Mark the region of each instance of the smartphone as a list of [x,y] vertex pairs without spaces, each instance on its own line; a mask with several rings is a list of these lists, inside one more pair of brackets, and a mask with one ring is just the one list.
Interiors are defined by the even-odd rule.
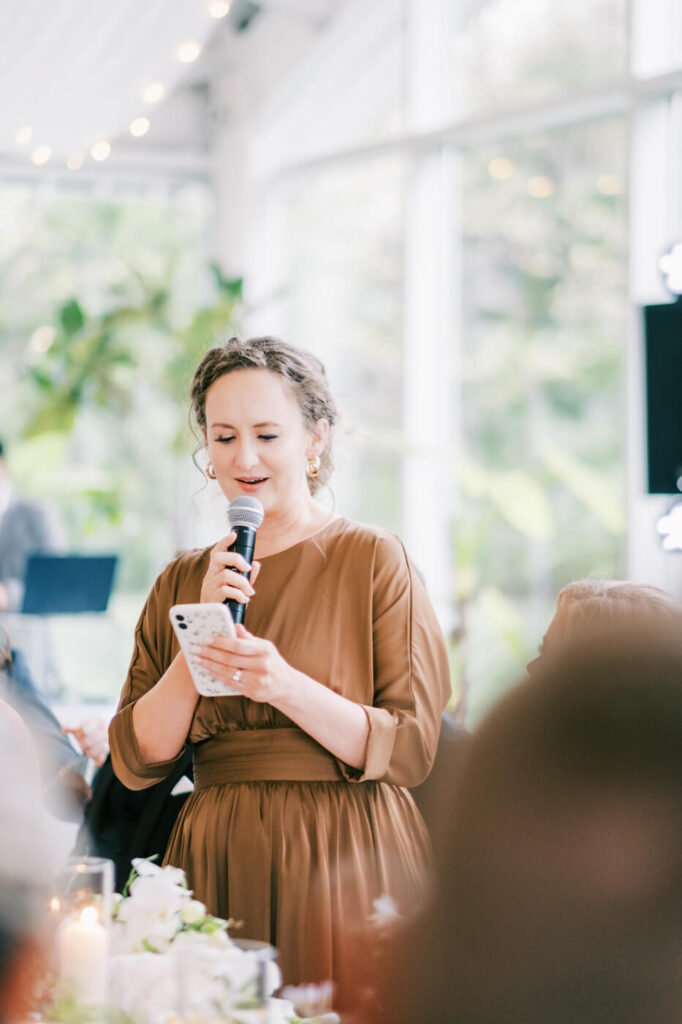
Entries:
[[238,691],[216,678],[204,667],[197,662],[190,649],[192,645],[205,643],[212,636],[236,637],[234,622],[228,609],[223,603],[203,603],[175,605],[169,610],[170,620],[197,690],[202,696],[215,697],[238,695]]

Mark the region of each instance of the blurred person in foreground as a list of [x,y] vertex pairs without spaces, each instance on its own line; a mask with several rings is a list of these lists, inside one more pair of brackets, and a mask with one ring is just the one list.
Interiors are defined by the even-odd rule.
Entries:
[[45,963],[43,945],[39,933],[39,924],[44,912],[49,882],[49,863],[41,804],[38,759],[29,733],[17,713],[0,699],[0,825],[2,832],[0,847],[0,1024],[26,1019],[30,1008],[32,994]]
[[682,1019],[682,614],[673,607],[658,617],[627,609],[610,623],[584,627],[579,642],[557,643],[535,667],[532,678],[514,689],[492,710],[471,741],[457,786],[442,808],[447,822],[437,854],[438,879],[429,912],[414,926],[406,927],[407,938],[384,977],[383,1020],[424,1024],[448,1021],[479,1024],[678,1024]]
[[[28,731],[35,746],[44,804],[55,817],[69,821],[81,821],[85,804],[91,795],[89,786],[84,777],[91,748],[96,745],[94,741],[95,729],[87,722],[89,742],[82,741],[83,754],[78,753],[65,735],[65,730],[35,685],[29,664],[23,652],[10,646],[9,634],[0,624],[0,639],[6,640],[0,647],[0,699],[15,710]],[[106,724],[103,720],[98,733],[106,735]],[[83,727],[77,735],[84,736]]]

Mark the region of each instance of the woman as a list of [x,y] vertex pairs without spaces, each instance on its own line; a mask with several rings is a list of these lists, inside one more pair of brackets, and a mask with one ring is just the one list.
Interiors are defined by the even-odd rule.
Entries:
[[[236,537],[230,533],[211,549],[180,555],[157,579],[138,624],[131,668],[110,732],[112,760],[118,776],[129,788],[141,788],[165,778],[181,758],[187,741],[194,745],[195,791],[179,816],[165,859],[185,869],[194,892],[214,913],[243,921],[242,936],[276,944],[286,983],[343,979],[342,939],[369,919],[374,899],[387,892],[407,907],[420,899],[430,850],[424,825],[406,789],[427,776],[436,750],[441,712],[450,694],[447,654],[433,610],[399,540],[391,533],[328,514],[312,497],[331,472],[331,436],[337,413],[320,362],[275,338],[258,338],[211,349],[197,369],[192,386],[192,410],[206,447],[208,476],[216,478],[226,498],[256,494],[266,513],[257,536],[252,584],[239,574],[247,564],[228,548]],[[199,652],[214,675],[239,690],[240,697],[199,698],[169,625],[168,610],[174,603],[229,600],[246,603],[245,621],[232,641],[217,638]]]

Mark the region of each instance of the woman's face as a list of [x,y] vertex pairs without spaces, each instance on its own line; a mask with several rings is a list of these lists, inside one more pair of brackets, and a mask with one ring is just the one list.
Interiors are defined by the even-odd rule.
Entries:
[[306,478],[306,457],[321,454],[325,446],[328,426],[322,419],[312,431],[306,423],[293,393],[279,376],[266,369],[246,368],[226,373],[212,384],[206,395],[206,438],[208,453],[222,491],[229,501],[244,493],[256,496],[268,514],[281,513],[307,500],[310,496]]

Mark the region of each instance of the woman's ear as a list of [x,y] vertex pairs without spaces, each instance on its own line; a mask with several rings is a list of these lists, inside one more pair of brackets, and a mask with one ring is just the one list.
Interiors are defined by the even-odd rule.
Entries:
[[309,457],[320,456],[326,447],[328,442],[330,428],[327,419],[319,419],[311,429],[311,442],[308,448],[307,453]]

